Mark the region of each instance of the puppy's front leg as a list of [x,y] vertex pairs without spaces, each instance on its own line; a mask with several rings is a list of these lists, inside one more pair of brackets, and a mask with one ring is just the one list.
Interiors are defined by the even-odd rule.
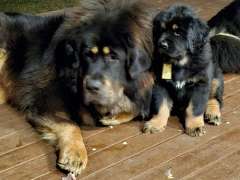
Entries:
[[144,126],[143,132],[147,133],[151,133],[162,132],[166,128],[169,116],[170,116],[172,105],[172,101],[168,94],[167,90],[165,88],[158,86],[159,87],[154,87],[153,92],[152,106],[153,116],[150,120],[151,121],[146,122]]
[[193,136],[201,136],[205,134],[204,125],[204,113],[207,103],[209,95],[209,88],[207,84],[202,84],[204,85],[198,85],[193,89],[193,93],[188,106],[185,113],[185,130],[188,135]]
[[81,134],[80,128],[69,120],[62,119],[58,117],[51,115],[47,115],[41,116],[30,113],[27,116],[27,118],[33,126],[35,126],[38,131],[42,134],[43,139],[48,140],[51,144],[55,145],[56,149],[59,153],[57,165],[62,169],[73,173],[76,175],[80,174],[83,169],[85,169],[88,160],[87,153]]

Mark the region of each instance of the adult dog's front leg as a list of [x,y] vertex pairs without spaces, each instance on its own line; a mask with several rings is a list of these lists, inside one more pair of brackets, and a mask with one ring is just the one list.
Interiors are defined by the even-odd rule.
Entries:
[[62,169],[73,173],[76,175],[80,174],[83,169],[85,169],[88,160],[87,153],[81,134],[80,128],[69,120],[62,119],[58,117],[50,115],[46,116],[42,116],[30,114],[28,114],[27,118],[33,126],[35,126],[37,130],[41,133],[43,138],[49,141],[50,143],[55,145],[56,149],[59,153],[57,165]]
[[209,95],[209,88],[208,86],[204,84],[205,85],[200,85],[196,86],[193,90],[193,93],[188,106],[185,113],[185,130],[188,135],[193,136],[201,136],[205,134],[204,125],[204,111],[205,111]]
[[147,122],[145,123],[144,127],[143,132],[148,133],[153,133],[160,132],[164,131],[167,125],[168,120],[171,112],[172,105],[172,101],[168,94],[167,90],[165,88],[158,86],[160,87],[155,87],[153,90],[153,94],[152,105],[151,105],[153,117]]

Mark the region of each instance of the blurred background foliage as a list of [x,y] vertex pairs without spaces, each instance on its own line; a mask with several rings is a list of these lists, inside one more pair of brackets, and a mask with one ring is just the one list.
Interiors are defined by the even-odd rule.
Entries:
[[76,6],[80,0],[0,0],[0,11],[9,12],[16,12],[33,13],[33,14],[46,12],[48,11],[52,11],[65,8],[65,7],[69,7]]

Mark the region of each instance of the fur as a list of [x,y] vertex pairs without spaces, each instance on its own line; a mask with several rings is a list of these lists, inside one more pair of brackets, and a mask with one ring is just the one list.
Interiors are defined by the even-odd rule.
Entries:
[[213,60],[217,63],[218,63],[222,70],[226,73],[230,72],[233,73],[239,73],[240,71],[240,58],[239,60],[240,52],[240,27],[239,29],[240,23],[240,17],[239,19],[240,14],[239,10],[240,6],[240,2],[239,0],[235,0],[227,6],[220,11],[213,17],[208,21],[208,24],[211,29],[210,35],[211,37],[211,43],[213,54]]
[[[208,37],[209,29],[206,23],[199,19],[197,15],[192,11],[190,7],[179,5],[175,5],[159,13],[154,20],[153,25],[154,57],[152,69],[156,77],[156,82],[153,90],[152,109],[152,119],[146,123],[144,131],[149,132],[154,132],[158,129],[161,130],[166,124],[161,124],[161,127],[153,127],[151,122],[156,120],[157,117],[163,117],[162,113],[167,114],[166,111],[170,111],[171,113],[176,115],[185,122],[186,133],[192,136],[199,136],[205,134],[203,119],[206,108],[209,99],[216,99],[218,103],[218,108],[220,108],[222,103],[223,83],[222,73],[218,65],[213,62],[211,48]],[[164,64],[170,64],[172,67],[171,73],[172,77],[168,79],[164,79],[162,75]],[[211,94],[212,83],[215,78],[219,83],[217,87],[214,87],[214,92]],[[164,121],[169,118],[164,115],[164,116]],[[165,108],[165,112],[163,112],[163,104]],[[220,116],[215,119],[220,120]],[[159,122],[162,118],[158,118]],[[208,121],[213,117],[207,116],[211,118]]]
[[[88,160],[86,149],[81,136],[81,131],[78,125],[82,122],[109,118],[121,123],[131,120],[137,116],[147,117],[149,111],[153,78],[148,71],[151,64],[152,47],[151,36],[151,24],[152,12],[143,1],[130,2],[125,0],[119,1],[82,1],[79,7],[67,10],[62,14],[43,17],[13,13],[0,13],[0,46],[1,50],[0,65],[0,102],[6,101],[25,115],[27,120],[52,144],[54,144],[59,153],[57,163],[59,168],[78,174],[85,168]],[[89,93],[89,89],[96,89],[96,83],[102,85],[97,93]],[[57,116],[60,112],[65,112],[72,121]],[[92,54],[90,49],[96,47],[93,53],[99,50],[99,54]],[[88,82],[89,78],[93,81]]]

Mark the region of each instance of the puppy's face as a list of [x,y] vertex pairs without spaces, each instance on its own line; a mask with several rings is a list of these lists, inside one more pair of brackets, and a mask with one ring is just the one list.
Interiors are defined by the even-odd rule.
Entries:
[[201,48],[206,42],[208,34],[208,29],[207,25],[197,18],[192,11],[192,10],[187,7],[183,6],[176,6],[170,8],[165,11],[159,13],[156,17],[154,21],[154,27],[153,29],[155,50],[160,54],[164,54],[168,56],[167,60],[168,59],[172,61],[176,61],[175,63],[180,63],[177,61],[182,61],[187,54],[193,54]]

